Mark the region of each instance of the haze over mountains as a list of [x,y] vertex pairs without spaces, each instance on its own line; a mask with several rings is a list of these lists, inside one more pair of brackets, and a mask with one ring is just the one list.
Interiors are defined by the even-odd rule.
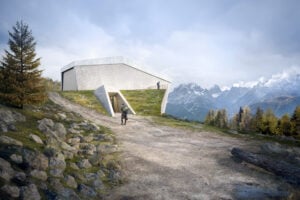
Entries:
[[264,110],[272,109],[277,116],[280,117],[286,113],[292,114],[297,105],[300,105],[300,72],[297,67],[279,74],[274,75],[269,79],[261,78],[257,81],[246,83],[242,82],[235,84],[230,88],[223,90],[217,85],[216,85],[209,89],[206,89],[194,83],[182,84],[175,88],[169,95],[166,111],[167,114],[183,119],[200,121],[204,121],[207,112],[211,109],[226,109],[230,117],[237,113],[240,107],[249,106],[253,114],[258,106]]

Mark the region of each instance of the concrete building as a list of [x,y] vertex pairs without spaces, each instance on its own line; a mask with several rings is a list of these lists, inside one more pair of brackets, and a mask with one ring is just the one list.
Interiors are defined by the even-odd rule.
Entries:
[[161,106],[161,113],[165,112],[166,103],[169,90],[170,81],[139,69],[136,64],[122,57],[108,57],[110,58],[94,59],[75,61],[62,68],[61,72],[62,82],[62,91],[79,90],[95,90],[95,94],[110,115],[114,116],[115,112],[119,112],[121,104],[124,103],[129,107],[130,113],[135,114],[135,112],[120,91],[121,90],[132,90],[153,89],[157,88],[158,81],[161,89],[167,89]]

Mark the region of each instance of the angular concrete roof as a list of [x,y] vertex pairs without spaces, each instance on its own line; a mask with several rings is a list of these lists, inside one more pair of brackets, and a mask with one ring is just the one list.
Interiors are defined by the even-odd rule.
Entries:
[[65,66],[61,69],[61,72],[64,72],[72,68],[73,67],[77,66],[94,65],[114,64],[124,64],[135,69],[151,75],[162,79],[170,83],[172,82],[168,80],[159,76],[152,74],[154,73],[149,73],[145,71],[140,69],[137,64],[127,58],[125,58],[121,56],[116,56],[118,57],[109,57],[93,59],[89,59],[74,61],[69,64]]

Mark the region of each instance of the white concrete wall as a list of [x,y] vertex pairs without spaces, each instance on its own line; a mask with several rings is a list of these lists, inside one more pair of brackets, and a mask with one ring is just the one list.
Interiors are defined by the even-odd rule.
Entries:
[[94,91],[95,96],[97,97],[102,104],[103,106],[106,110],[111,116],[115,116],[115,114],[113,110],[113,107],[112,107],[108,93],[104,85],[101,86]]
[[75,69],[74,67],[73,69],[71,69],[65,72],[64,71],[62,75],[63,77],[63,89],[64,91],[73,90],[77,90],[77,85]]
[[78,90],[93,90],[97,89],[101,85],[105,85],[108,91],[119,90],[124,90],[145,89],[156,88],[156,84],[159,80],[160,82],[161,89],[168,88],[169,82],[165,80],[142,71],[124,64],[102,64],[104,65],[82,66],[76,66],[76,77],[78,86]]

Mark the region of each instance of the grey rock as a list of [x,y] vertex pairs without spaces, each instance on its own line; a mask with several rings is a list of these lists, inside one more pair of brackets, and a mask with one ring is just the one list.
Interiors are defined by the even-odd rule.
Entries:
[[13,154],[10,156],[10,158],[13,162],[17,164],[21,164],[23,161],[23,159],[21,155]]
[[22,148],[23,144],[23,143],[19,141],[7,136],[1,135],[0,138],[0,143],[5,144],[12,145],[21,146]]
[[63,140],[65,140],[66,133],[67,133],[65,128],[63,124],[61,123],[55,123],[54,128],[54,129],[56,132],[58,137],[62,139]]
[[26,174],[23,172],[17,172],[14,176],[12,180],[13,180],[13,182],[20,186],[28,185],[27,184]]
[[65,120],[67,117],[65,113],[57,113],[57,114],[61,120]]
[[70,163],[70,167],[75,170],[79,170],[79,167],[74,163]]
[[67,188],[62,188],[59,193],[58,198],[59,199],[67,199],[76,200],[80,200],[80,198],[76,193],[74,190]]
[[242,185],[237,185],[234,191],[234,195],[236,199],[247,200],[253,199],[257,200],[274,199],[287,199],[290,194],[286,191],[281,191],[276,189],[264,188],[258,185],[246,184],[240,184]]
[[100,178],[98,174],[96,173],[88,173],[84,174],[84,175],[87,181],[92,181],[96,180]]
[[29,184],[31,185],[21,187],[21,199],[24,200],[40,200],[41,198],[41,197],[35,184]]
[[96,152],[94,154],[89,157],[89,160],[91,164],[95,166],[100,164],[102,162],[103,158],[103,157],[100,153]]
[[70,133],[77,135],[81,133],[82,131],[71,128],[69,128],[68,131]]
[[87,186],[83,184],[80,184],[78,187],[78,192],[79,190],[80,194],[86,197],[95,197],[97,195],[95,191],[90,187]]
[[17,186],[5,185],[1,188],[1,197],[5,197],[3,198],[7,197],[7,199],[14,198],[18,198],[20,195],[20,190]]
[[31,139],[35,142],[39,144],[43,144],[43,142],[40,137],[34,134],[30,134],[29,137]]
[[17,131],[17,129],[15,125],[13,124],[8,124],[7,127],[9,131]]
[[80,147],[79,153],[85,155],[92,155],[96,152],[96,148],[95,145],[87,143],[82,143],[79,145]]
[[77,149],[76,148],[71,146],[64,142],[60,142],[60,145],[61,149],[73,152],[73,153],[77,153]]
[[62,184],[59,179],[55,178],[51,178],[51,176],[48,180],[50,187],[51,187],[53,188],[55,192],[60,193],[60,191],[64,188]]
[[99,129],[99,128],[96,124],[92,123],[84,122],[82,122],[78,125],[85,130],[90,131],[98,131]]
[[45,132],[49,130],[50,129],[52,130],[54,126],[54,122],[50,119],[45,118],[43,119],[38,121],[39,125],[38,124],[38,128],[41,132]]
[[24,149],[22,153],[23,153],[23,159],[31,168],[45,171],[48,167],[48,158],[43,154],[39,152],[35,152],[25,149]]
[[94,136],[93,135],[90,135],[83,137],[83,141],[88,143],[93,141],[94,140]]
[[97,179],[93,181],[93,184],[92,182],[93,188],[95,188],[97,190],[101,190],[105,188],[105,186],[101,180],[99,179]]
[[43,181],[46,181],[48,177],[46,172],[45,171],[41,171],[34,169],[34,170],[30,172],[30,175],[35,178]]
[[8,132],[8,128],[6,124],[4,122],[0,121],[0,132],[5,132],[3,133]]
[[113,145],[105,144],[106,145],[99,144],[98,146],[97,144],[96,151],[101,153],[103,154],[107,154],[114,153],[118,151],[118,149],[117,145]]
[[82,169],[85,168],[85,169],[88,168],[92,167],[92,166],[89,161],[88,159],[84,159],[82,160],[77,163],[78,167]]
[[70,126],[70,128],[75,129],[80,129],[80,126],[78,124],[74,123],[73,122]]
[[70,175],[66,175],[68,176],[65,176],[64,180],[65,180],[66,185],[71,188],[77,188],[78,185],[77,182],[76,182],[74,177]]
[[21,122],[26,121],[26,117],[21,114],[15,111],[6,110],[2,109],[0,109],[0,121],[4,122],[6,124],[11,124],[17,122]]
[[73,146],[79,143],[80,143],[80,138],[79,137],[76,137],[68,139],[67,143],[68,141],[68,145],[69,144]]
[[101,178],[105,177],[105,173],[101,170],[99,170],[98,172],[97,170],[97,175]]
[[74,153],[69,151],[62,151],[63,154],[66,159],[73,159],[74,155]]
[[59,153],[56,157],[51,157],[49,161],[50,174],[55,177],[62,177],[63,175],[63,171],[65,170],[66,166],[65,158],[64,155]]
[[14,174],[14,170],[12,168],[10,163],[0,157],[0,178],[2,178],[7,181],[8,181],[12,178]]

